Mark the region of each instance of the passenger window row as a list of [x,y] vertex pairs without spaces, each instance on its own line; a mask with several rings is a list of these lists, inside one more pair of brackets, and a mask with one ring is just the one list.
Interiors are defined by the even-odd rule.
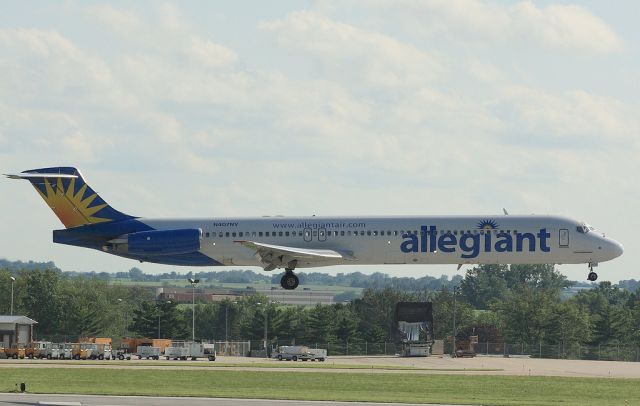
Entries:
[[[274,231],[258,232],[254,231],[252,232],[205,232],[205,238],[238,238],[261,237],[310,237],[309,231]],[[320,236],[334,237],[343,236],[352,237],[365,236],[402,236],[406,234],[420,235],[424,234],[422,230],[394,231],[375,230],[337,231],[320,231]],[[479,229],[472,230],[437,230],[434,232],[426,231],[426,235],[460,235],[479,234],[483,235],[492,233],[496,235],[503,234],[516,234],[518,230]],[[318,236],[318,230],[313,230],[313,236]]]

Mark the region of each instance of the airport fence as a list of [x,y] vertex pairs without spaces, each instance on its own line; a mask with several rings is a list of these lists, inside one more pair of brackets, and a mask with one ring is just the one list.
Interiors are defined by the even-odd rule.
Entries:
[[251,341],[214,341],[217,356],[237,356],[241,357],[248,356],[250,352],[251,348]]
[[[475,352],[479,355],[501,355],[506,357],[513,356],[528,356],[534,358],[568,359],[581,360],[593,360],[626,361],[640,362],[640,347],[629,345],[583,345],[575,343],[545,344],[541,342],[537,343],[523,343],[515,344],[495,342],[481,342],[474,345]],[[448,349],[448,353],[452,349],[449,342]]]
[[[329,342],[297,342],[293,343],[289,340],[285,341],[274,340],[269,342],[270,349],[275,349],[279,346],[292,345],[302,345],[311,348],[317,348],[326,349],[329,356],[359,356],[394,355],[399,354],[401,346],[391,342],[374,343],[363,341],[351,341],[339,342],[335,341]],[[264,341],[251,341],[251,347],[252,351],[262,350],[264,345]]]
[[[640,347],[631,345],[584,345],[573,343],[547,344],[543,343],[520,343],[516,344],[501,342],[480,342],[472,346],[477,356],[522,356],[534,358],[619,361],[640,362]],[[329,356],[391,356],[401,354],[403,345],[390,342],[383,342],[379,343],[362,341],[298,342],[270,340],[269,347],[271,352],[281,345],[302,345],[312,348],[319,348],[326,349]],[[264,340],[251,341],[250,349],[255,351],[264,350]],[[451,341],[445,343],[444,354],[451,354]]]

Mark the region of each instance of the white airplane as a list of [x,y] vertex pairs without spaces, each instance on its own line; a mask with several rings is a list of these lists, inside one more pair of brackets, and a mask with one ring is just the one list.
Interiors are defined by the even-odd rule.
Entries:
[[260,266],[266,271],[285,268],[280,285],[285,289],[295,289],[300,282],[293,269],[336,265],[413,264],[503,264],[568,264],[587,263],[589,268],[588,280],[595,281],[598,275],[592,269],[600,262],[611,260],[623,254],[622,245],[583,222],[557,216],[431,216],[359,217],[289,217],[158,219],[134,217],[115,210],[91,189],[77,169],[69,167],[56,167],[24,171],[18,174],[5,175],[11,178],[29,180],[67,229],[53,231],[53,242],[90,248],[143,262],[191,266]]

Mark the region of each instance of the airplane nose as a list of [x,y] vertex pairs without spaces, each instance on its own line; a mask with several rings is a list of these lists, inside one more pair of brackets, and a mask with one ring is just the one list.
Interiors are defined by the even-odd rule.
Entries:
[[614,257],[615,258],[616,258],[622,255],[624,251],[624,249],[623,245],[616,241],[612,241],[612,250]]

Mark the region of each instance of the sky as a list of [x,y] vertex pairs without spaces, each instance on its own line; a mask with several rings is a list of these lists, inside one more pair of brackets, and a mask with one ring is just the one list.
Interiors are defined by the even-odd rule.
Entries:
[[[559,214],[585,221],[625,245],[625,255],[598,266],[600,280],[640,279],[633,256],[640,248],[638,209],[640,164],[640,31],[637,27],[640,3],[634,1],[598,2],[439,0],[318,1],[40,2],[9,2],[0,15],[0,173],[52,166],[79,167],[88,183],[113,207],[128,214],[146,217],[297,215],[409,215],[458,214],[501,215],[503,207],[513,214]],[[63,227],[28,183],[0,179],[0,256],[12,260],[53,261],[65,271],[123,272],[136,265],[148,273],[198,270],[139,263],[90,250],[53,244],[51,230]],[[386,272],[394,276],[456,275],[455,266],[321,267],[322,272]],[[559,266],[570,279],[586,280],[587,265]]]

